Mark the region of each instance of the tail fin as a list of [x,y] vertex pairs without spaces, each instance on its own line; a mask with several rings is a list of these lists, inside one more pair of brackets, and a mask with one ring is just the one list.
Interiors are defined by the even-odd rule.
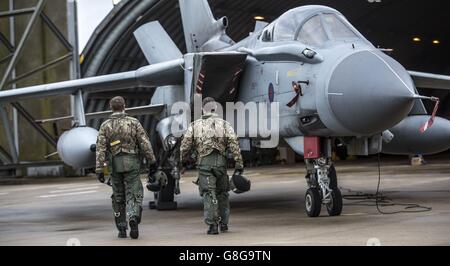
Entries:
[[[179,49],[158,21],[152,21],[141,26],[133,33],[137,41],[149,64],[156,64],[181,58],[183,56]],[[158,87],[152,95],[150,104],[154,105],[157,104],[164,104],[166,109],[170,111],[173,104],[179,101],[185,100],[182,96],[183,87],[173,85],[171,86]]]
[[134,33],[136,39],[149,64],[154,64],[172,60],[181,58],[182,54],[181,53],[176,45],[166,32],[158,21],[154,21],[143,25],[137,29]]
[[228,25],[228,20],[225,16],[218,20],[214,19],[213,15],[207,0],[179,0],[179,4],[180,8],[187,49],[188,52],[203,52],[216,51],[234,44],[234,42],[226,35],[225,31]]

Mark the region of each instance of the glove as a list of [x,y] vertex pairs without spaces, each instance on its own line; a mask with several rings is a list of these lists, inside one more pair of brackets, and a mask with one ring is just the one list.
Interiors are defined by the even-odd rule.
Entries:
[[98,173],[97,176],[98,181],[102,183],[106,182],[105,181],[105,178],[104,173]]
[[233,174],[233,176],[236,175],[242,175],[244,171],[244,169],[242,168],[239,168],[235,169],[235,170]]

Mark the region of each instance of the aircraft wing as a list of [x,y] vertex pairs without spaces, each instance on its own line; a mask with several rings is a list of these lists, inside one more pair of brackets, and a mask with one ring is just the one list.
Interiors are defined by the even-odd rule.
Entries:
[[152,86],[152,87],[183,84],[184,76],[183,64],[185,59],[179,59],[163,62],[142,67],[137,70],[133,71],[93,77],[81,79],[41,85],[5,91],[0,91],[0,103],[14,102],[28,99],[73,94],[79,90],[86,92],[96,92],[117,90],[129,87]]
[[[143,115],[155,115],[160,113],[164,110],[165,106],[164,104],[157,104],[155,105],[140,106],[138,107],[126,108],[125,110],[127,114],[132,116]],[[110,116],[113,112],[111,111],[99,111],[101,112],[90,113],[86,114],[86,119],[92,119],[105,118]]]
[[[165,104],[156,104],[154,105],[150,105],[128,108],[126,108],[125,111],[128,115],[134,116],[141,115],[155,115],[159,114],[163,111],[166,106]],[[112,113],[112,111],[99,111],[101,112],[88,113],[84,114],[87,120],[94,119],[105,118],[109,117]],[[65,120],[70,120],[74,118],[73,116],[63,116],[65,117],[60,117],[44,119],[37,120],[34,122],[41,123],[51,123],[60,121]]]
[[450,76],[434,74],[421,72],[409,71],[409,73],[413,79],[415,83],[416,87],[422,88],[450,90]]

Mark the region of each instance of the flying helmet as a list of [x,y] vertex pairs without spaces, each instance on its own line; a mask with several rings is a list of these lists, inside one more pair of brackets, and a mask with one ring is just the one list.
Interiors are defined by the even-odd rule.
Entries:
[[167,185],[168,181],[167,175],[162,171],[160,170],[158,170],[148,181],[146,185],[147,189],[150,191],[154,192],[158,192]]
[[231,189],[234,193],[239,194],[249,191],[251,187],[251,181],[245,177],[239,174],[234,174],[231,178],[230,183]]

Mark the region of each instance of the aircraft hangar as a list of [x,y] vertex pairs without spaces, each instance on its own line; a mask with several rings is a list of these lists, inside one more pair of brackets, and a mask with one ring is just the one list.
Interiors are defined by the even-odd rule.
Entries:
[[[189,169],[177,180],[181,194],[173,193],[173,187],[168,185],[155,194],[144,188],[144,206],[139,239],[118,239],[114,219],[120,217],[120,212],[111,211],[111,188],[106,181],[99,184],[98,175],[78,173],[76,178],[0,178],[0,246],[7,245],[154,245],[201,246],[321,245],[450,245],[450,184],[448,153],[424,158],[431,162],[412,166],[408,156],[377,155],[353,157],[348,160],[336,160],[326,175],[329,182],[322,186],[331,187],[331,175],[339,173],[339,183],[333,189],[342,190],[341,211],[336,215],[330,214],[328,202],[320,203],[321,209],[316,216],[308,214],[307,191],[311,188],[310,169],[304,167],[308,162],[292,163],[280,162],[274,165],[246,166],[244,174],[251,180],[251,190],[246,193],[230,193],[231,205],[230,231],[215,238],[205,235],[206,229],[202,221],[203,202],[198,194],[196,169]],[[450,75],[450,39],[449,35],[447,1],[437,0],[431,4],[412,0],[208,0],[215,18],[226,16],[229,20],[227,34],[236,42],[245,38],[254,28],[257,21],[271,22],[290,9],[305,5],[327,5],[339,11],[373,44],[394,58],[409,70],[446,75]],[[182,53],[187,53],[178,0],[114,0],[115,6],[96,29],[80,56],[81,77],[85,78],[135,70],[149,64],[133,35],[134,31],[148,22],[158,20]],[[112,96],[121,95],[126,98],[128,107],[148,105],[155,91],[154,87],[133,87],[114,91],[77,94],[83,97],[85,114],[106,111]],[[447,90],[418,89],[421,96],[436,96],[440,98],[439,117],[450,118],[450,99]],[[149,116],[139,116],[140,120],[153,138],[158,135],[153,131],[157,122]],[[93,119],[78,128],[92,127],[97,130],[104,119]],[[160,201],[171,204],[166,210],[154,204],[168,194],[173,198]],[[429,114],[433,111],[434,103],[423,101]],[[141,173],[141,181],[146,183],[147,173]],[[96,153],[91,145],[88,152]],[[323,175],[317,166],[317,175]],[[160,193],[170,189],[171,193]]]
[[[229,20],[228,34],[235,41],[243,40],[254,28],[257,20],[270,22],[289,9],[304,5],[319,4],[337,8],[374,45],[387,50],[389,54],[409,70],[448,75],[450,71],[446,58],[450,57],[449,41],[445,21],[447,15],[445,9],[439,7],[447,5],[445,1],[435,1],[433,5],[425,5],[417,1],[409,0],[400,1],[388,0],[379,1],[365,0],[338,1],[264,0],[259,1],[247,0],[231,1],[227,0],[210,0],[210,4],[215,17],[227,16]],[[147,22],[158,20],[181,51],[186,52],[179,8],[177,0],[153,0],[139,1],[123,0],[118,2],[96,29],[80,56],[82,78],[134,70],[148,63],[133,35],[134,31]],[[27,149],[30,143],[29,138],[22,137],[18,140],[21,152],[20,159],[27,161],[42,161],[42,154],[52,154],[56,148],[43,140],[38,149]],[[115,92],[85,93],[85,111],[89,113],[107,110],[107,101]],[[125,89],[119,93],[126,96],[130,107],[148,104],[154,92],[154,88],[143,88]],[[438,115],[442,117],[450,116],[448,92],[441,90],[422,90],[420,94],[438,96],[441,101]],[[49,122],[44,128],[50,133],[43,134],[49,139],[56,138],[68,125],[63,121],[58,123],[58,129],[52,128]],[[48,43],[50,48],[42,50],[57,54],[62,48],[57,45],[57,39]],[[155,122],[148,116],[139,117],[146,129],[151,130]],[[32,104],[28,107],[39,116],[49,116],[37,105]],[[59,73],[58,75],[48,74],[50,80],[59,81],[65,80],[65,74]],[[102,119],[87,120],[89,126],[99,129]],[[32,139],[37,141],[43,138],[31,128]],[[433,108],[433,102],[423,101],[430,114]],[[23,86],[42,83],[43,82],[30,80],[18,86]],[[28,48],[23,50],[29,53],[33,61],[40,61]],[[63,73],[64,68],[52,68]],[[22,121],[24,127],[30,127],[26,121]],[[9,145],[2,143],[2,150]],[[23,136],[27,130],[19,133]],[[65,17],[60,12],[59,17]],[[69,110],[64,110],[66,116]],[[53,101],[54,105],[60,100]]]
[[[445,58],[450,58],[448,27],[445,22],[449,11],[442,7],[448,5],[445,0],[434,1],[430,4],[412,0],[384,0],[380,1],[362,0],[341,1],[305,0],[210,0],[209,2],[216,18],[227,16],[229,20],[228,34],[235,42],[245,38],[255,28],[255,20],[272,21],[289,9],[300,6],[314,4],[326,5],[337,9],[370,41],[381,48],[394,50],[389,53],[409,70],[421,71],[446,75],[450,74],[450,66]],[[81,73],[83,77],[114,73],[136,69],[148,64],[132,33],[140,26],[151,21],[158,20],[182,52],[186,50],[179,9],[177,0],[153,0],[143,1],[121,0],[98,27],[82,53]],[[147,104],[154,90],[150,88],[140,88],[123,92],[132,107]],[[103,111],[107,106],[107,101],[113,93],[88,94],[86,104],[86,112]],[[450,100],[447,92],[426,90],[423,94],[441,97],[440,116],[446,117],[450,115]],[[424,102],[429,112],[433,110],[433,102]],[[92,120],[90,126],[99,127],[101,120]],[[150,119],[146,118],[144,122],[147,128],[150,128]]]

